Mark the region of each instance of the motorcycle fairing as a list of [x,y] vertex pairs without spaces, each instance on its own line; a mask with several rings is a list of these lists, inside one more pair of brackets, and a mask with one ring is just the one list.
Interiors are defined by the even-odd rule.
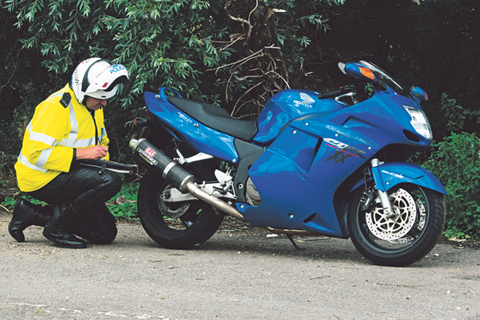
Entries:
[[186,139],[199,150],[203,152],[219,158],[225,160],[235,163],[238,161],[238,154],[234,146],[234,137],[228,135],[208,127],[187,115],[169,102],[158,99],[156,94],[149,92],[145,92],[144,97],[148,109],[157,117],[154,117],[180,141]]
[[318,98],[319,93],[307,90],[286,89],[276,94],[267,101],[258,119],[258,131],[253,140],[257,144],[264,146],[269,145],[278,135],[289,122],[300,117],[311,114],[322,114],[342,109],[346,106],[332,99],[320,101]]
[[[374,153],[364,143],[368,137],[357,138],[352,130],[342,138],[335,137],[337,126],[321,123],[319,118],[315,119],[320,123],[310,126],[314,121],[307,125],[301,120],[295,120],[290,124],[258,159],[249,170],[249,175],[261,197],[261,204],[256,207],[245,205],[237,206],[249,223],[253,225],[293,229],[307,230],[337,237],[347,237],[346,228],[340,224],[334,206],[334,194],[338,187]],[[334,144],[331,137],[343,140],[343,142]],[[340,155],[335,159],[336,154]]]
[[[349,237],[345,225],[345,212],[335,211],[335,192],[345,180],[360,168],[380,150],[393,142],[420,147],[429,145],[430,141],[419,138],[412,141],[404,134],[404,128],[410,125],[410,117],[403,108],[402,104],[415,102],[388,90],[378,92],[370,99],[350,107],[322,114],[314,114],[291,121],[249,170],[249,175],[261,197],[261,204],[256,207],[244,205],[238,207],[248,222],[253,225],[313,231],[336,237]],[[389,109],[383,106],[387,98],[390,104]],[[392,100],[398,102],[392,107]]]
[[245,194],[243,189],[246,185],[248,177],[248,169],[259,158],[264,151],[264,148],[241,140],[239,139],[235,139],[234,144],[237,151],[239,155],[238,166],[237,171],[234,177],[234,185],[235,193],[238,202],[246,202]]
[[383,191],[387,191],[399,184],[404,183],[409,183],[427,188],[441,193],[447,196],[447,193],[440,181],[431,173],[427,170],[415,164],[403,163],[386,163],[373,168],[372,171],[375,181],[377,189]]

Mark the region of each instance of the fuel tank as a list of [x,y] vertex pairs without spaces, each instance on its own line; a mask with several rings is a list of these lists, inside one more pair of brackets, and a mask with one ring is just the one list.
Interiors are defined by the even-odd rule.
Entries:
[[345,107],[342,103],[338,102],[333,99],[318,99],[319,93],[312,91],[305,90],[287,89],[276,94],[267,101],[258,119],[258,131],[253,140],[256,144],[264,146],[270,145],[273,141],[290,122],[295,119],[313,114],[318,114],[327,113],[339,110]]

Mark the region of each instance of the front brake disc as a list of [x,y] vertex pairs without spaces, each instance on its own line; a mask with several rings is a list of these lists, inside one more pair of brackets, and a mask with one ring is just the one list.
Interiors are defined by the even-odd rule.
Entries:
[[417,215],[416,204],[414,199],[410,193],[403,189],[399,189],[398,191],[389,195],[390,200],[392,204],[392,208],[397,215],[389,218],[383,213],[383,208],[380,201],[375,201],[376,204],[371,211],[365,213],[366,222],[369,229],[377,238],[392,242],[403,237],[411,230],[415,223]]

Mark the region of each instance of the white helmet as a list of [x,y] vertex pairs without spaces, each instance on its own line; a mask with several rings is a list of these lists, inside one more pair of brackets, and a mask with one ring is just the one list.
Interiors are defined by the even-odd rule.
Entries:
[[124,84],[128,83],[128,73],[125,67],[120,64],[112,64],[109,60],[98,58],[91,58],[83,61],[77,66],[72,76],[71,85],[77,99],[80,104],[83,104],[86,95],[98,99],[108,99],[112,97],[116,94],[118,88],[118,84],[122,83]]

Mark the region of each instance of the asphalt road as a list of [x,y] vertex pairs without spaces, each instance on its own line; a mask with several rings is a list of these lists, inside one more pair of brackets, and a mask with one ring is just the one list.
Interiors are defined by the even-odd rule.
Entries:
[[245,230],[236,226],[224,225],[221,231],[204,244],[194,250],[168,250],[160,247],[150,239],[139,224],[120,223],[117,239],[110,245],[91,245],[86,249],[70,250],[55,247],[41,235],[42,227],[29,227],[25,233],[27,241],[19,244],[8,234],[7,227],[11,214],[0,214],[0,319],[256,319],[480,319],[480,249],[462,246],[457,243],[441,243],[425,258],[409,267],[401,268],[375,266],[363,258],[348,240],[325,238],[296,238],[297,243],[306,250],[297,251],[285,236],[267,237],[268,231],[261,229]]

